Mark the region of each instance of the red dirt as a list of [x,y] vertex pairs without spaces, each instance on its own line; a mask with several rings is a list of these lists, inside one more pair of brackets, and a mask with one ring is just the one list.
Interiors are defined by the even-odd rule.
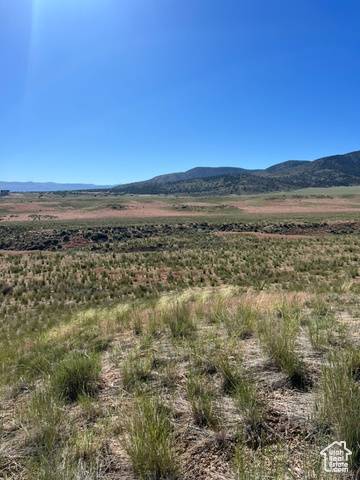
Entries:
[[23,201],[25,202],[15,203],[11,202],[1,203],[1,208],[3,208],[13,212],[33,212],[40,213],[46,211],[46,214],[48,214],[48,210],[54,209],[54,206],[60,206],[60,202],[45,202]]
[[[38,250],[27,250],[23,251],[19,250],[0,250],[0,254],[11,255],[19,255],[36,253],[40,253],[42,251]],[[49,253],[48,251],[45,253]]]
[[88,241],[81,237],[74,237],[68,242],[62,245],[64,249],[76,247],[83,247],[95,243],[93,242]]
[[[6,202],[1,204],[2,208],[7,209],[9,213],[3,216],[3,220],[8,222],[35,221],[29,216],[35,214],[40,215],[41,219],[36,221],[47,220],[41,216],[48,215],[54,216],[58,220],[90,219],[107,218],[140,218],[163,217],[199,217],[207,215],[200,211],[181,211],[181,209],[172,210],[170,204],[157,200],[146,203],[141,203],[137,201],[126,202],[126,208],[121,210],[105,207],[97,210],[87,209],[74,209],[58,202],[32,202],[26,201],[19,203]],[[245,213],[250,214],[310,213],[333,212],[360,212],[360,203],[355,203],[347,199],[316,199],[281,199],[270,201],[265,205],[254,206],[253,200],[236,201],[223,203],[223,205],[234,207]],[[184,205],[195,206],[212,206],[203,202],[184,202]],[[16,213],[17,217],[10,217]]]
[[[204,214],[200,212],[189,212],[173,211],[169,208],[169,204],[161,201],[155,201],[147,203],[141,203],[133,201],[126,204],[127,209],[117,210],[110,208],[104,208],[96,210],[75,210],[71,209],[67,210],[46,209],[46,204],[33,202],[31,205],[31,212],[41,215],[50,215],[55,216],[57,220],[89,219],[106,218],[135,218],[158,217],[167,217],[174,216],[178,217],[187,216],[203,216]],[[2,204],[10,210],[16,211],[18,216],[10,218],[8,214],[3,220],[12,222],[27,221],[34,221],[29,215],[29,203],[15,204]]]
[[289,235],[279,234],[264,233],[258,232],[237,232],[225,231],[223,232],[213,232],[217,235],[226,235],[230,234],[234,235],[245,235],[243,234],[250,235],[248,234],[254,235],[261,238],[271,238],[292,239],[303,239],[316,238],[321,236],[319,235],[312,235],[290,234]]
[[259,214],[266,213],[270,214],[277,213],[310,213],[333,212],[335,211],[339,212],[360,211],[360,203],[353,203],[346,199],[339,199],[335,198],[333,199],[293,199],[275,200],[271,201],[266,205],[258,206],[254,205],[252,200],[239,201],[226,203],[227,205],[235,207],[246,213],[255,214]]

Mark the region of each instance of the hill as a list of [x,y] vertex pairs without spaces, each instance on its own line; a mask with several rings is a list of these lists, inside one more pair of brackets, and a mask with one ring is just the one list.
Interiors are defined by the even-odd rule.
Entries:
[[249,194],[276,191],[287,191],[302,188],[315,187],[347,186],[360,184],[360,150],[342,155],[336,155],[322,158],[312,161],[287,161],[270,167],[264,170],[247,170],[228,167],[220,168],[196,168],[183,173],[165,175],[141,182],[123,185],[113,188],[113,192],[120,192],[138,194],[175,194],[208,195]]
[[303,160],[304,161],[298,160],[300,161],[294,160],[290,160],[272,166],[262,171],[260,169],[259,173],[264,172],[271,174],[273,173],[277,174],[281,171],[287,170],[291,168],[295,167],[309,163],[309,161]]
[[250,170],[241,168],[233,167],[196,167],[185,172],[181,172],[157,176],[151,179],[144,182],[144,183],[149,184],[157,184],[168,183],[178,181],[196,179],[200,178],[204,178],[221,175],[234,174],[250,174],[255,172],[258,170]]

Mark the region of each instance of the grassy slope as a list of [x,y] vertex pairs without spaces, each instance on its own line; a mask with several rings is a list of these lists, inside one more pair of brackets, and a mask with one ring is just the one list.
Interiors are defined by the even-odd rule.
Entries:
[[[181,295],[165,295],[154,301],[126,301],[114,308],[87,310],[48,328],[34,339],[27,338],[27,349],[7,365],[2,404],[2,470],[11,478],[67,479],[72,478],[121,478],[128,479],[170,477],[215,479],[220,474],[226,479],[285,478],[286,472],[300,479],[324,478],[319,460],[319,450],[339,435],[355,451],[358,438],[355,428],[360,410],[353,400],[358,366],[357,346],[350,334],[355,325],[342,320],[344,310],[352,308],[353,296],[346,294],[341,297],[342,310],[335,313],[331,306],[338,308],[340,297],[324,298],[307,294],[239,294],[237,289],[186,291]],[[341,394],[342,405],[350,407],[346,417],[337,415],[331,402]],[[11,358],[12,352],[6,348],[2,353],[3,359]],[[298,382],[295,372],[300,372],[304,381]],[[334,360],[326,366],[330,353]],[[321,378],[328,379],[322,387]]]

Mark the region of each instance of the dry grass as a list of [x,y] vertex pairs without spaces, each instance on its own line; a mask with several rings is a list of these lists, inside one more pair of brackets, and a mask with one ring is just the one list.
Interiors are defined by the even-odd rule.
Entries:
[[[164,295],[159,300],[127,301],[112,309],[91,309],[45,331],[31,348],[31,357],[22,358],[21,388],[3,395],[2,410],[0,464],[8,479],[137,479],[254,479],[259,478],[324,479],[318,452],[338,436],[347,440],[357,458],[357,428],[358,410],[353,400],[358,394],[359,362],[355,346],[350,347],[348,342],[327,343],[327,348],[314,350],[308,328],[311,318],[329,315],[326,304],[339,302],[339,298],[321,297],[304,294],[240,293],[236,288],[189,290],[181,294]],[[303,385],[289,382],[300,363],[315,381],[302,390]],[[355,411],[342,422],[333,406],[340,399],[342,408]],[[49,354],[60,342],[61,348],[55,356]],[[341,298],[350,304],[355,298],[348,295]],[[32,372],[32,365],[48,365]],[[314,396],[318,398],[316,408],[312,408]]]

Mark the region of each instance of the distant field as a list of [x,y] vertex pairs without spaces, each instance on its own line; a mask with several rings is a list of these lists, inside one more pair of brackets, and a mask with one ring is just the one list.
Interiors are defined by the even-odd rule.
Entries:
[[80,222],[100,222],[107,221],[115,223],[144,222],[167,218],[171,221],[191,221],[195,219],[200,221],[206,217],[207,221],[225,219],[233,221],[266,219],[295,220],[313,219],[317,221],[321,219],[357,220],[360,209],[360,187],[333,187],[335,188],[307,189],[286,193],[246,196],[213,197],[137,196],[128,195],[120,196],[102,194],[82,193],[56,194],[52,193],[36,194],[14,194],[0,198],[0,219],[3,224],[21,224],[30,222],[34,225],[45,225]]

